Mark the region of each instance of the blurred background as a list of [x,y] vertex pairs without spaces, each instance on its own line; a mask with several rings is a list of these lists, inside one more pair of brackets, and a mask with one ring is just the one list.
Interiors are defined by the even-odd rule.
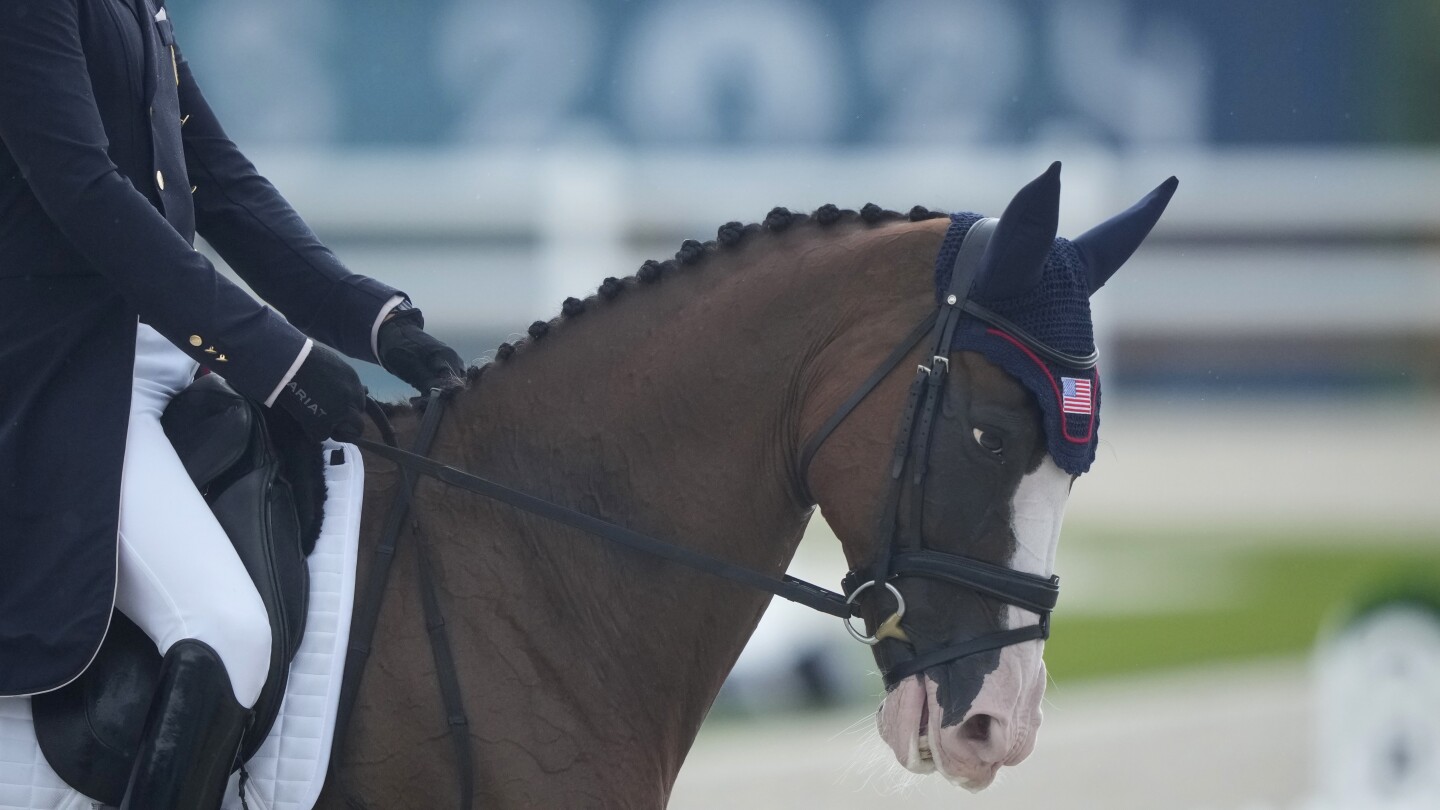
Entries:
[[[881,686],[870,657],[831,620],[776,603],[717,704],[676,789],[673,807],[1308,808],[1440,806],[1440,697],[1440,621],[1429,607],[1372,633],[1364,607],[1403,594],[1420,606],[1440,593],[1440,55],[1440,5],[1433,0],[727,0],[171,0],[169,7],[188,57],[230,132],[350,266],[407,289],[436,331],[475,361],[610,275],[621,276],[730,220],[758,221],[776,204],[808,211],[824,203],[999,212],[1015,190],[1056,158],[1065,162],[1062,233],[1073,235],[1128,205],[1171,173],[1182,185],[1155,234],[1095,303],[1106,390],[1100,459],[1075,489],[1058,562],[1064,589],[1047,655],[1053,677],[1037,754],[981,796],[897,776],[869,718]],[[836,542],[818,519],[794,569],[833,588],[844,568]],[[399,396],[396,385],[367,370],[372,389]],[[1335,786],[1339,762],[1357,771],[1349,789]]]

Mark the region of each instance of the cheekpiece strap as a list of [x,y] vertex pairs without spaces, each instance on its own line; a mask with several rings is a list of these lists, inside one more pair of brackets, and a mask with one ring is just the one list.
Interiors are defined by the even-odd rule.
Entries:
[[[923,481],[927,466],[935,416],[938,411],[949,366],[949,349],[966,303],[979,276],[984,255],[998,222],[996,218],[985,218],[972,223],[961,238],[960,222],[954,221],[947,232],[945,242],[962,239],[952,264],[948,289],[938,307],[938,319],[931,334],[929,356],[918,370],[901,424],[892,465],[892,480],[878,526],[885,539],[874,564],[878,581],[888,577],[890,560],[899,540],[903,547],[921,549]],[[908,537],[898,538],[898,519],[905,487],[899,475],[908,464],[912,471],[911,496],[904,505],[908,508],[910,532]],[[942,243],[941,256],[946,252]]]

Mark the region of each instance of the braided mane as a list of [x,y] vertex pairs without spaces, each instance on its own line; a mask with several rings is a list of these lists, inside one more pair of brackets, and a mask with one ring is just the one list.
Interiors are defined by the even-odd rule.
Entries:
[[592,306],[616,298],[628,289],[656,283],[678,268],[699,265],[707,256],[735,247],[752,235],[764,231],[778,233],[813,220],[823,230],[839,223],[858,221],[870,226],[904,220],[914,222],[949,216],[944,212],[934,211],[918,205],[903,214],[868,203],[858,211],[840,208],[833,204],[823,205],[810,214],[795,212],[783,207],[773,208],[760,223],[745,224],[735,220],[720,226],[715,239],[703,242],[692,239],[684,241],[672,260],[646,260],[634,275],[621,279],[610,276],[604,279],[594,294],[584,299],[569,297],[562,302],[561,315],[550,321],[535,320],[528,328],[528,337],[515,342],[503,342],[496,350],[494,360],[468,369],[466,375],[469,384],[476,384],[491,364],[508,360],[524,346],[544,339],[554,322],[581,316]]

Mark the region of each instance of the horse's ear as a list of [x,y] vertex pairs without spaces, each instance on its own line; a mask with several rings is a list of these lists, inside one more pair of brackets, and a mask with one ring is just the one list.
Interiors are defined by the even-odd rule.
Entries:
[[1148,235],[1164,211],[1178,185],[1178,179],[1172,176],[1129,209],[1084,233],[1073,241],[1087,269],[1090,294],[1094,294],[1130,257]]
[[1061,163],[1056,161],[1043,174],[1020,189],[1004,211],[982,259],[979,278],[987,295],[994,298],[1007,298],[1027,292],[1039,283],[1045,260],[1052,247],[1058,225]]

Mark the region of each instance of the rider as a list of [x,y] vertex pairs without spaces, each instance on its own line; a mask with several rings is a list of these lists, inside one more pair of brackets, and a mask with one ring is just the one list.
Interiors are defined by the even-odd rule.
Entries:
[[[243,566],[169,445],[157,420],[166,403],[204,363],[247,396],[294,416],[311,438],[358,436],[364,391],[356,374],[327,344],[354,358],[377,363],[422,391],[462,386],[463,365],[455,352],[423,331],[423,319],[401,291],[347,270],[224,134],[178,49],[163,0],[0,0],[0,560],[0,696],[36,694],[62,687],[88,667],[107,630],[113,604],[144,630],[165,656],[122,808],[218,808],[248,717],[265,679],[271,647],[268,619]],[[228,281],[192,245],[197,230],[282,317]]]

